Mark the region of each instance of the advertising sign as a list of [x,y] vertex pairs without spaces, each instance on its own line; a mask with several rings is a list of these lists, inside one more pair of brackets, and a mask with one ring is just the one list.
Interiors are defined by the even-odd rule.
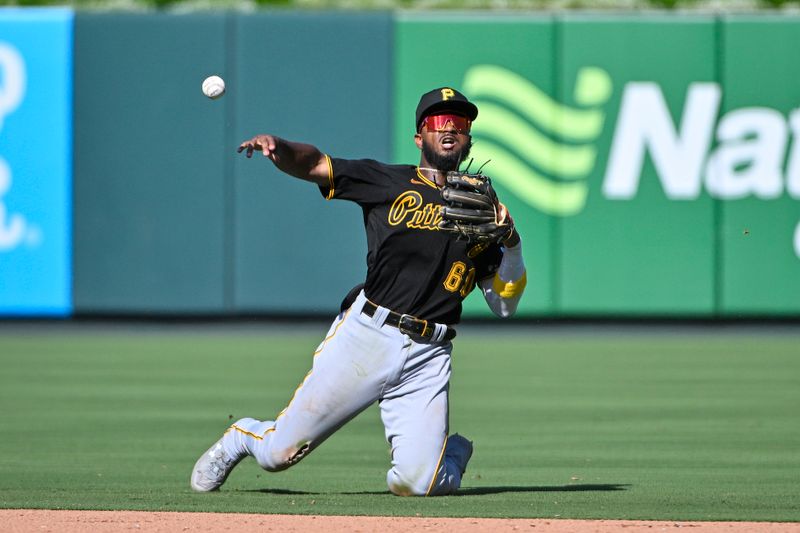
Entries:
[[[405,140],[416,96],[439,85],[454,86],[475,101],[481,111],[472,128],[474,146],[470,155],[493,180],[522,233],[529,282],[519,313],[580,316],[729,316],[800,313],[800,81],[800,70],[791,52],[800,46],[800,20],[693,17],[580,17],[498,20],[478,26],[467,17],[446,21],[411,15],[398,23],[397,35],[395,155],[399,161],[412,162],[420,157]],[[467,313],[487,314],[479,295],[467,300]],[[479,33],[488,37],[473,45],[462,39],[457,47],[447,46],[460,36]],[[434,60],[430,50],[446,50],[446,60]]]
[[72,12],[64,9],[0,9],[0,315],[68,315],[71,308],[71,200]]

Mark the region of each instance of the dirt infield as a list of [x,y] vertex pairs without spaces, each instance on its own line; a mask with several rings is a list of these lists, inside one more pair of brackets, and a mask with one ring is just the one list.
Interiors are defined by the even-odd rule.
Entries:
[[264,532],[303,532],[320,530],[332,533],[357,532],[412,531],[457,531],[461,533],[476,533],[490,531],[494,533],[528,531],[542,533],[650,533],[687,530],[696,533],[800,533],[800,523],[692,522],[650,521],[520,519],[448,518],[378,517],[273,515],[116,511],[0,510],[0,522],[3,531],[11,533],[44,532],[74,533],[79,532],[100,533],[126,531],[149,532],[200,532],[223,531],[232,533],[257,531]]

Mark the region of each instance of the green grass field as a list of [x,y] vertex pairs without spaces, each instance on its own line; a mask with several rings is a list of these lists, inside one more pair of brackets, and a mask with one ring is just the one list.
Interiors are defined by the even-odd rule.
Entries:
[[250,458],[241,464],[218,494],[193,494],[187,480],[196,457],[221,434],[233,418],[252,416],[269,419],[282,409],[305,374],[327,325],[282,333],[277,327],[135,327],[5,326],[0,331],[0,508],[170,510],[317,514],[800,521],[800,330],[727,329],[708,332],[699,329],[537,328],[530,326],[500,330],[463,326],[454,352],[450,428],[475,440],[475,452],[459,495],[440,498],[400,498],[389,495],[384,482],[390,458],[376,407],[367,410],[296,467],[279,474],[263,473]]

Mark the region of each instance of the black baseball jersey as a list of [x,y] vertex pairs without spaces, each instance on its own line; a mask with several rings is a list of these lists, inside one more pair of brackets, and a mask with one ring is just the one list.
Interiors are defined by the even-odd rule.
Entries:
[[499,244],[472,244],[457,239],[455,235],[437,230],[442,202],[439,187],[411,165],[388,165],[372,160],[350,160],[330,158],[330,184],[320,188],[324,197],[355,201],[362,209],[368,244],[366,280],[364,286],[365,295],[372,302],[399,313],[406,313],[422,319],[448,324],[457,323],[460,318],[463,300],[473,289],[477,282],[495,274],[502,258],[502,250]]

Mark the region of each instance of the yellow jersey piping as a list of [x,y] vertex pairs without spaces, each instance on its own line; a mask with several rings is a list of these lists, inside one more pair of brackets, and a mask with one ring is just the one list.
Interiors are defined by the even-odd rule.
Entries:
[[234,424],[226,431],[226,433],[231,430],[235,430],[248,436],[250,436],[258,440],[263,440],[264,436],[265,436],[269,433],[274,431],[275,427],[273,426],[267,429],[262,435],[258,435],[244,429]]
[[416,171],[417,175],[425,184],[438,190],[439,186],[437,185],[422,174],[419,168],[417,166]]
[[312,372],[310,369],[309,371],[299,385],[298,385],[293,393],[291,398],[286,407],[280,411],[276,418],[276,423],[278,419],[284,416],[289,407],[294,400],[296,396],[299,391],[305,384]]
[[323,341],[319,348],[315,351],[313,355],[316,356],[323,350],[326,343],[337,334],[339,328],[344,322],[349,314],[351,309],[348,309],[345,314],[341,321],[337,324],[332,333],[326,338]]
[[[286,407],[280,411],[276,418],[276,421],[285,415],[286,412],[294,400],[297,394],[309,378],[313,371],[312,368],[306,375],[300,384],[298,385]],[[323,341],[319,349],[314,352],[313,357],[316,357],[323,350],[326,343],[337,334],[339,328],[344,322],[349,314],[350,309],[348,309],[340,322],[335,327],[333,332],[327,337]]]
[[431,490],[432,490],[439,472],[444,456],[446,445],[449,437],[446,436],[443,443],[442,448],[439,459],[432,478],[428,488],[425,495],[426,496],[430,495]]
[[334,181],[332,163],[330,158],[326,153],[325,156],[328,168],[328,180],[329,190],[326,196],[326,200],[332,199],[334,195]]

